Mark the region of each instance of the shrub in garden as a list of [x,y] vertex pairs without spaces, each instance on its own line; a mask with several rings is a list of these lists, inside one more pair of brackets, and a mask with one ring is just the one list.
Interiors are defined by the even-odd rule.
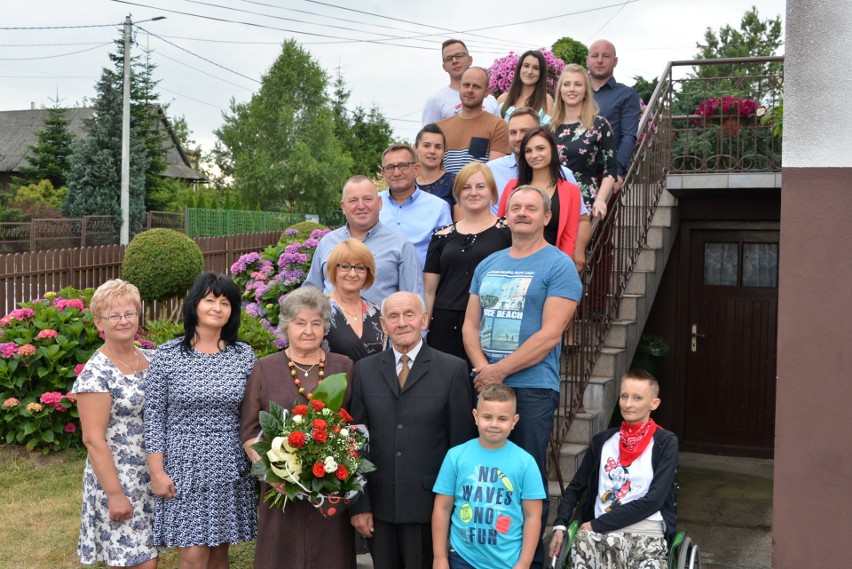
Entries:
[[80,444],[79,424],[74,397],[68,393],[77,374],[91,355],[102,343],[87,306],[94,290],[77,291],[70,287],[55,293],[46,293],[45,298],[21,304],[19,308],[0,318],[0,402],[0,442],[24,444],[28,450],[40,449],[46,452]]
[[[508,55],[496,59],[488,70],[490,78],[489,83],[489,89],[495,98],[509,90],[520,56],[511,50]],[[550,51],[544,48],[539,48],[547,64],[547,90],[550,95],[554,96],[557,80],[564,67],[565,63]]]
[[[258,358],[277,352],[279,348],[275,343],[277,336],[263,326],[258,318],[250,317],[242,307],[241,322],[238,334],[239,339],[249,344]],[[168,320],[149,320],[142,335],[150,342],[159,345],[180,335],[184,332],[182,323]]]
[[286,346],[284,339],[277,331],[277,327],[281,301],[287,293],[301,286],[307,274],[312,258],[320,239],[330,231],[327,229],[315,229],[304,242],[281,243],[267,248],[262,252],[253,252],[242,256],[230,269],[234,280],[243,291],[242,296],[246,312],[251,317],[258,319],[262,327],[276,335],[278,339],[274,342],[280,349]]
[[143,301],[161,301],[176,297],[183,297],[192,285],[195,279],[203,270],[203,257],[199,247],[191,238],[179,232],[168,229],[153,229],[137,234],[127,246],[122,266],[122,278],[138,287]]
[[296,242],[302,242],[310,238],[313,232],[317,230],[323,230],[327,229],[324,225],[309,221],[304,221],[293,225],[285,230],[281,235],[279,239],[279,244],[288,244]]

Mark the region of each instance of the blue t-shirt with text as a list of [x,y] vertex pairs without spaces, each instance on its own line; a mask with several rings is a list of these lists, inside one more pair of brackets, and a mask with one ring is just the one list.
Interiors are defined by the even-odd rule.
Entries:
[[[495,363],[513,352],[531,336],[541,329],[544,305],[548,297],[559,297],[579,301],[582,294],[582,286],[575,266],[571,258],[554,246],[549,245],[523,258],[510,257],[510,249],[501,250],[484,259],[476,268],[469,293],[478,295],[481,307],[481,319],[479,333],[481,346],[490,363]],[[512,388],[546,388],[559,391],[559,357],[561,348],[557,344],[541,362],[507,376],[504,383]]]
[[433,489],[435,493],[454,497],[454,509],[451,517],[450,544],[463,559],[479,569],[502,569],[513,566],[519,559],[522,547],[524,518],[522,500],[542,500],[546,498],[539,468],[531,455],[510,441],[498,449],[483,448],[478,439],[473,439],[449,450],[443,462]]

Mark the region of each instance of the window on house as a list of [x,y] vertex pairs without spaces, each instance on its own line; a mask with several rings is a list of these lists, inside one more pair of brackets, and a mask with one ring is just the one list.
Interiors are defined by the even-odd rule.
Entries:
[[738,277],[739,243],[735,242],[705,242],[704,247],[704,285],[717,286],[737,286]]
[[742,287],[768,287],[773,288],[777,287],[778,261],[778,243],[743,243],[743,264]]

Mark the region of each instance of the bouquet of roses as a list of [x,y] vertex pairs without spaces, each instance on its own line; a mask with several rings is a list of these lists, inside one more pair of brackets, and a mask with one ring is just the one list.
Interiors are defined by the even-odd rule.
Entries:
[[251,446],[262,458],[252,466],[252,473],[267,482],[284,484],[285,493],[272,488],[263,499],[272,505],[284,509],[288,501],[298,498],[308,500],[326,516],[331,516],[343,510],[362,493],[366,481],[363,474],[375,470],[375,466],[360,455],[369,437],[364,425],[350,425],[352,418],[341,406],[346,386],[346,374],[340,373],[325,378],[318,386],[308,404],[296,405],[289,411],[271,401],[269,412],[261,411],[259,417],[264,439]]

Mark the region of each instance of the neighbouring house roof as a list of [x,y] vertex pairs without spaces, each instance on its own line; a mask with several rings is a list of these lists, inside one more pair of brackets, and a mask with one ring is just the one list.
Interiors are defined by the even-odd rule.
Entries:
[[[43,129],[43,123],[50,109],[33,109],[31,110],[0,111],[0,174],[20,172],[20,168],[27,164],[28,147],[37,144],[36,133]],[[172,128],[161,108],[157,106],[151,109],[160,116],[160,126],[167,134],[163,144],[166,149],[165,160],[167,165],[161,176],[192,181],[206,181],[205,177],[193,169]],[[94,109],[85,107],[66,109],[65,117],[69,122],[68,129],[78,138],[85,137],[85,120],[94,116]]]

